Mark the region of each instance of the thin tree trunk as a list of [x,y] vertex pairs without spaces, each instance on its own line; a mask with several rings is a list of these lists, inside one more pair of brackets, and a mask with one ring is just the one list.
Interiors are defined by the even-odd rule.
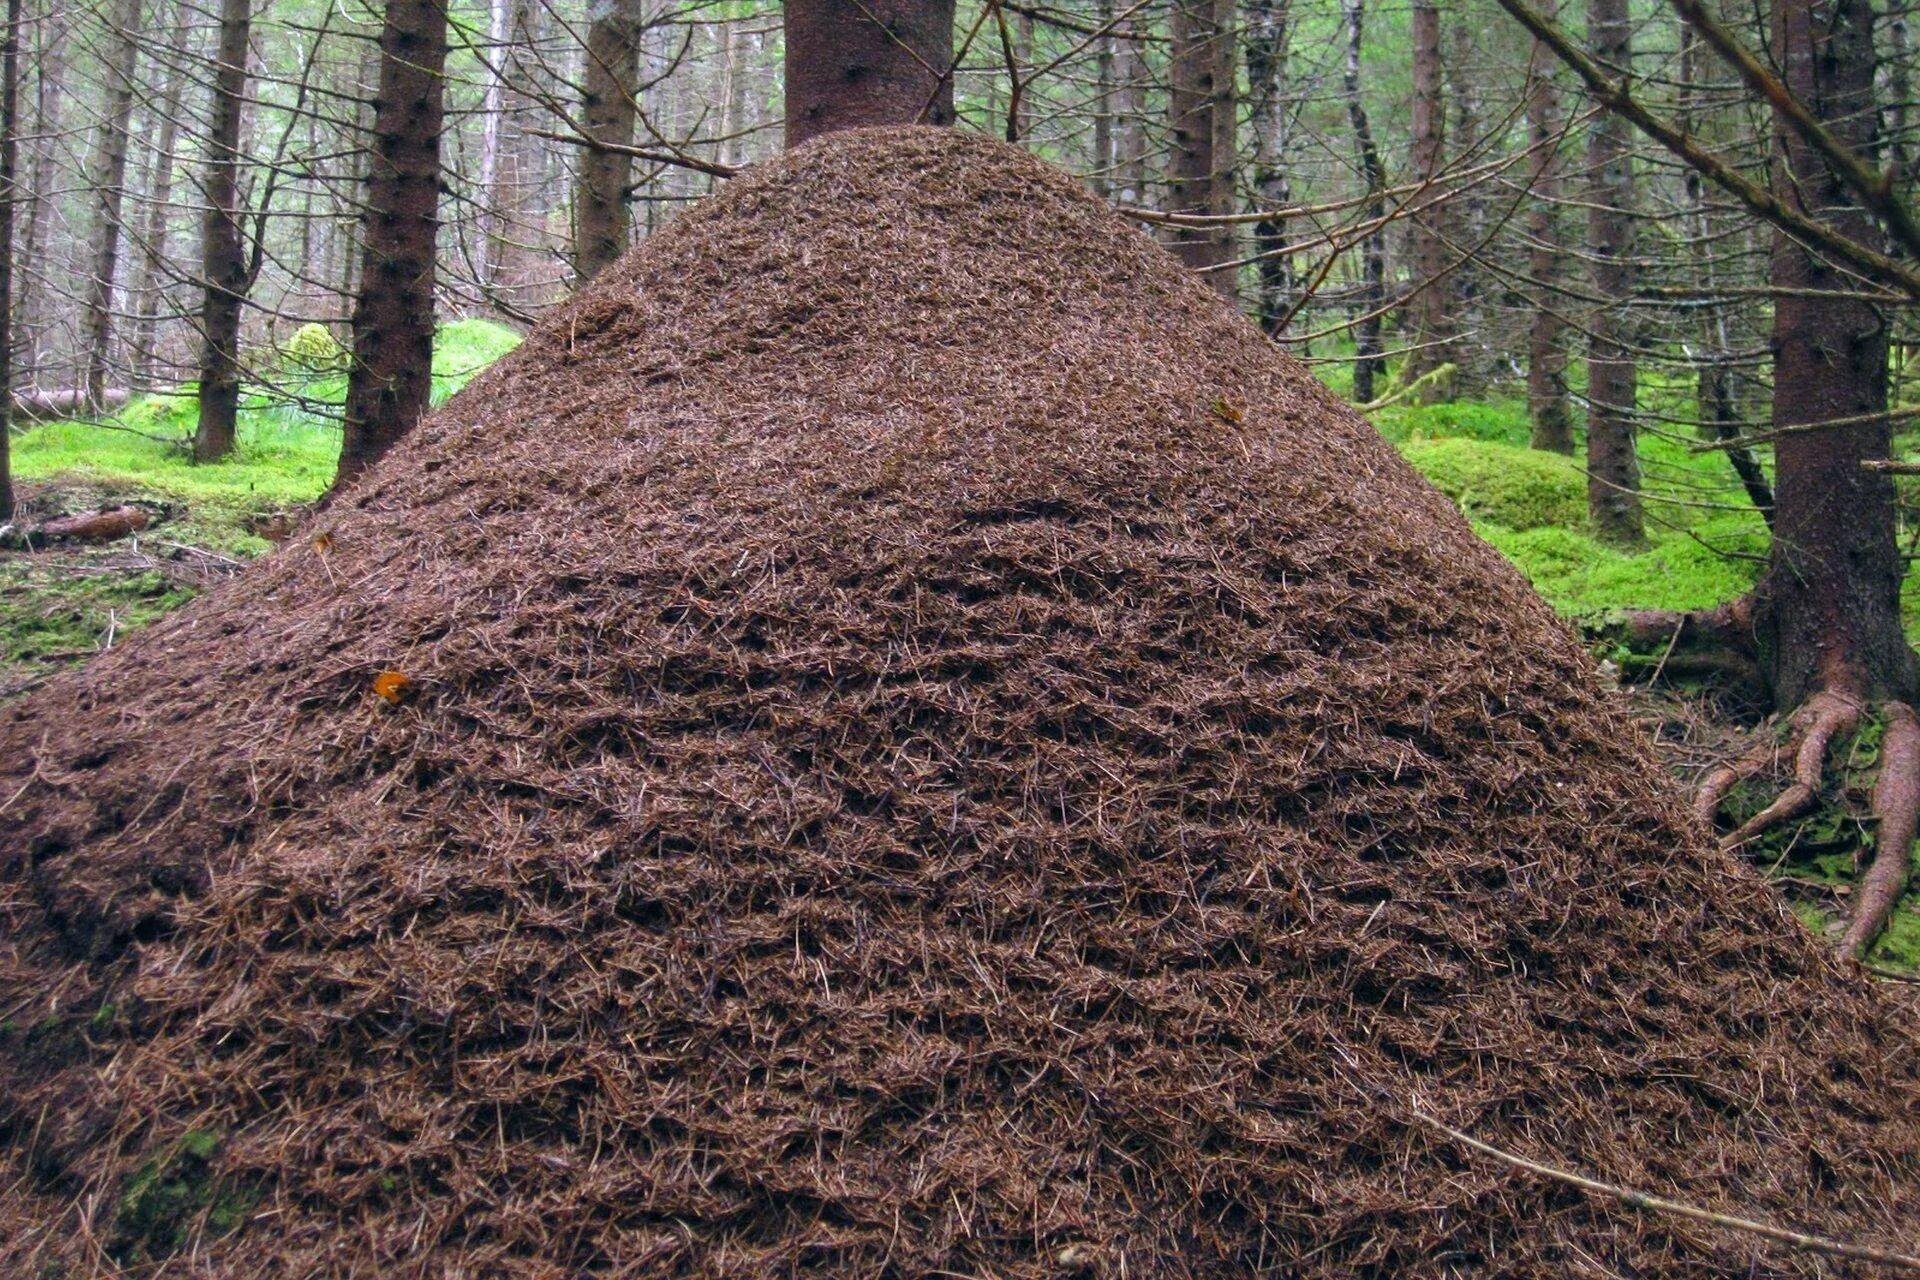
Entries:
[[[1637,368],[1627,311],[1613,300],[1628,298],[1634,288],[1634,192],[1628,124],[1609,111],[1596,117],[1590,129],[1587,157],[1591,178],[1588,225],[1594,293],[1603,299],[1590,320],[1587,462],[1589,517],[1598,537],[1619,545],[1637,545],[1645,541],[1636,440]],[[1593,56],[1604,66],[1623,74],[1631,64],[1631,30],[1628,0],[1589,0],[1589,41]]]
[[210,156],[204,189],[202,346],[200,354],[198,416],[193,452],[196,462],[211,462],[231,454],[235,444],[240,386],[239,344],[242,311],[248,280],[239,195],[242,114],[246,95],[252,0],[222,0],[209,140]]
[[16,258],[14,315],[17,329],[16,346],[25,351],[29,380],[37,376],[43,364],[42,338],[48,326],[42,314],[39,275],[47,271],[47,237],[57,196],[56,158],[65,95],[64,82],[69,63],[67,55],[67,12],[57,0],[42,20],[39,44],[33,60],[37,68],[36,103],[33,131],[36,140],[24,239]]
[[168,47],[156,140],[151,155],[151,173],[148,184],[146,216],[140,238],[140,266],[138,278],[130,290],[135,303],[135,318],[129,341],[132,363],[132,385],[136,391],[154,387],[158,360],[156,344],[171,209],[181,101],[181,86],[186,58],[184,26],[180,27]]
[[[638,0],[595,0],[587,39],[582,112],[586,134],[592,140],[618,147],[632,145],[635,124],[640,35],[645,24]],[[631,220],[627,192],[632,170],[632,156],[623,152],[586,148],[580,157],[574,197],[574,269],[577,284],[585,284],[624,253],[631,237]]]
[[343,448],[333,490],[337,493],[377,461],[420,419],[430,402],[439,182],[439,145],[444,109],[442,73],[447,51],[447,12],[439,0],[389,0],[381,37],[381,58],[374,135],[377,140],[366,196],[362,280],[353,318],[353,358],[345,403]]
[[[1435,0],[1414,0],[1411,17],[1412,107],[1411,180],[1430,188],[1418,201],[1426,206],[1410,218],[1411,293],[1407,308],[1409,351],[1404,374],[1411,381],[1454,361],[1450,292],[1443,279],[1447,263],[1443,226],[1451,202],[1436,201],[1431,186],[1441,174],[1445,137],[1445,107],[1440,14]],[[1424,398],[1435,398],[1430,390]]]
[[[1254,147],[1253,198],[1256,208],[1275,211],[1291,204],[1293,199],[1288,166],[1288,148],[1293,106],[1289,74],[1292,32],[1291,0],[1252,0],[1247,9],[1245,45]],[[1258,261],[1258,320],[1265,332],[1275,333],[1296,291],[1290,258],[1273,252],[1285,243],[1287,227],[1285,219],[1267,217],[1254,225],[1254,249],[1263,256]]]
[[1103,33],[1095,41],[1095,87],[1092,108],[1092,162],[1089,173],[1089,185],[1095,194],[1104,199],[1112,193],[1116,160],[1113,128],[1115,57],[1115,39],[1108,29],[1114,21],[1113,0],[1099,0],[1096,9],[1096,24]]
[[[1534,194],[1527,216],[1529,275],[1538,283],[1530,310],[1528,334],[1528,396],[1531,442],[1533,448],[1571,455],[1575,448],[1566,377],[1567,361],[1562,321],[1557,310],[1558,302],[1546,286],[1558,278],[1562,268],[1557,210],[1561,189],[1559,157],[1556,140],[1561,129],[1559,92],[1552,75],[1554,62],[1547,50],[1535,41],[1529,58],[1528,137],[1535,150],[1530,186]],[[1550,18],[1557,17],[1557,0],[1549,0],[1544,10]]]
[[482,136],[477,186],[480,207],[476,224],[477,264],[480,286],[484,294],[497,283],[495,273],[498,265],[491,250],[500,218],[499,164],[501,151],[502,119],[505,108],[506,65],[511,28],[512,0],[489,0],[489,59],[494,71],[487,76],[483,110]]
[[[1725,304],[1717,302],[1698,309],[1696,411],[1704,437],[1722,443],[1729,462],[1757,510],[1771,527],[1773,496],[1762,466],[1748,446],[1732,443],[1743,433],[1734,385],[1732,342]],[[1705,294],[1712,294],[1717,284],[1716,229],[1702,176],[1690,166],[1682,174],[1687,213],[1686,230],[1693,284]],[[1680,82],[1676,105],[1675,124],[1690,135],[1700,136],[1706,122],[1701,118],[1704,44],[1696,32],[1683,24],[1681,32]]]
[[141,11],[141,0],[123,0],[109,19],[113,28],[108,33],[106,105],[92,167],[97,198],[91,249],[91,271],[85,309],[85,364],[82,382],[91,411],[103,409],[111,359],[115,290],[123,232],[122,222],[137,53],[135,34]]
[[1353,368],[1353,399],[1362,405],[1375,399],[1376,379],[1383,369],[1381,350],[1381,313],[1385,292],[1385,173],[1362,97],[1361,58],[1364,46],[1364,0],[1342,0],[1347,39],[1343,86],[1349,122],[1354,133],[1368,198],[1364,216],[1375,228],[1361,241],[1362,283],[1357,302],[1359,318],[1355,326],[1355,356]]
[[[1233,170],[1234,63],[1232,33],[1235,8],[1231,0],[1175,0],[1169,69],[1172,152],[1169,169],[1171,210],[1178,212],[1218,216],[1233,211]],[[1172,247],[1177,256],[1194,269],[1210,268],[1233,260],[1234,244],[1230,227],[1177,231]],[[1230,298],[1237,294],[1233,271],[1216,270],[1205,277],[1213,288]]]
[[1140,42],[1136,37],[1141,34],[1137,22],[1129,17],[1121,26],[1120,33],[1128,38],[1116,40],[1116,148],[1115,183],[1118,199],[1125,205],[1148,206],[1145,129],[1147,69]]
[[[1763,653],[1779,708],[1796,707],[1817,691],[1834,691],[1858,697],[1911,696],[1915,687],[1914,659],[1902,632],[1899,605],[1902,565],[1895,537],[1895,494],[1891,479],[1860,464],[1888,457],[1891,443],[1887,409],[1887,322],[1876,305],[1853,296],[1852,275],[1834,268],[1785,235],[1774,236],[1770,281],[1782,292],[1774,302],[1774,430],[1845,419],[1855,424],[1782,434],[1776,444],[1776,513],[1772,565],[1760,592],[1769,624],[1762,632]],[[1845,144],[1861,155],[1873,151],[1873,61],[1871,0],[1776,0],[1773,24],[1774,55],[1785,85]],[[1878,242],[1874,224],[1795,128],[1776,118],[1775,192],[1783,201],[1863,244]]]
[[4,34],[0,34],[0,522],[12,520],[15,504],[11,473],[10,441],[14,367],[13,316],[14,215],[17,198],[19,52],[21,24],[21,0],[7,0]]

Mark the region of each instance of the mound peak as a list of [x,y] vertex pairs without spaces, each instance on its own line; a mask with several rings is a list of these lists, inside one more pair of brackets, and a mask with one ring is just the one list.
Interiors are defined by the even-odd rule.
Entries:
[[1415,1107],[1498,1145],[1613,1180],[1830,1234],[1898,1241],[1920,1217],[1920,1117],[1913,1036],[1685,818],[1576,645],[1520,580],[1363,422],[1098,201],[1015,149],[947,130],[836,134],[744,178],[636,251],[434,416],[306,541],[0,714],[0,1263],[11,1273],[157,1261],[203,1275],[1002,1275],[1811,1274],[1829,1267],[1737,1237],[1649,1217],[1490,1165],[1412,1121]]

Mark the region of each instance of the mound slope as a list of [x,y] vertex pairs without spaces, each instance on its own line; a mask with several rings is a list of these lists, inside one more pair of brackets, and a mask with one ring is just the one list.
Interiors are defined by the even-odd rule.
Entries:
[[[1009,148],[950,131],[838,134],[740,181],[636,252],[436,415],[305,543],[0,714],[0,1011],[0,1270],[170,1263],[190,1275],[1572,1275],[1831,1274],[1833,1265],[1594,1201],[1475,1158],[1409,1120],[1414,1107],[1504,1147],[1631,1184],[1828,1233],[1899,1243],[1920,1219],[1920,1120],[1913,1028],[1801,934],[1753,877],[1707,846],[1547,608],[1359,418],[1072,182]],[[393,703],[372,688],[386,670],[407,678]]]

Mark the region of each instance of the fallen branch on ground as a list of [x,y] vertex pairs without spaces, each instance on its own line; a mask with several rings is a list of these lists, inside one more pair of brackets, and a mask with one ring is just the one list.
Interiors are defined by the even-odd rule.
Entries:
[[1636,1209],[1667,1214],[1765,1238],[1800,1251],[1882,1264],[1920,1273],[1920,1256],[1868,1245],[1853,1244],[1799,1232],[1759,1221],[1725,1214],[1604,1182],[1510,1153],[1472,1137],[1416,1110],[1408,1113],[1421,1124],[1483,1154],[1521,1170],[1614,1199]]

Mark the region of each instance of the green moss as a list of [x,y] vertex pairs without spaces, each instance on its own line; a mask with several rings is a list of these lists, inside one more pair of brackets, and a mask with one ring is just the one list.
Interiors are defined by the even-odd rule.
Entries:
[[153,621],[192,598],[193,592],[171,583],[160,574],[101,571],[58,561],[23,556],[0,560],[0,685],[9,684],[21,676],[44,668],[45,662],[69,660],[93,654],[111,635],[122,636]]
[[[1908,972],[1920,972],[1920,895],[1909,894],[1890,919],[1887,927],[1868,956],[1868,962]],[[1920,878],[1920,868],[1916,868],[1916,876]]]
[[[191,386],[169,394],[144,396],[104,422],[70,421],[36,425],[13,441],[14,470],[18,480],[86,487],[103,502],[131,496],[157,499],[184,511],[181,521],[156,536],[236,555],[257,555],[269,545],[249,530],[254,516],[311,503],[332,483],[340,445],[336,408],[344,403],[346,378],[340,371],[300,370],[288,385],[250,388],[243,399],[234,455],[214,464],[194,464],[187,449],[196,425],[197,405]],[[441,327],[436,338],[433,391],[436,402],[455,392],[480,370],[518,344],[520,337],[509,328],[483,320],[460,320]]]
[[346,370],[349,360],[348,352],[325,326],[317,323],[308,323],[299,327],[280,349],[282,363],[289,371],[310,375],[337,373]]
[[1402,452],[1432,483],[1456,503],[1469,518],[1517,531],[1547,527],[1576,528],[1586,517],[1585,477],[1569,460],[1558,455],[1486,441],[1461,438],[1410,440],[1401,446]]
[[222,1141],[217,1133],[192,1129],[126,1179],[116,1211],[108,1249],[121,1263],[137,1263],[165,1258],[179,1251],[199,1229],[212,1238],[227,1235],[240,1228],[258,1198],[219,1177],[210,1166]]
[[1485,402],[1454,401],[1429,404],[1397,404],[1374,412],[1371,416],[1376,427],[1389,439],[1397,443],[1430,439],[1461,439],[1525,447],[1529,439],[1530,428],[1524,403],[1516,400],[1497,399]]

